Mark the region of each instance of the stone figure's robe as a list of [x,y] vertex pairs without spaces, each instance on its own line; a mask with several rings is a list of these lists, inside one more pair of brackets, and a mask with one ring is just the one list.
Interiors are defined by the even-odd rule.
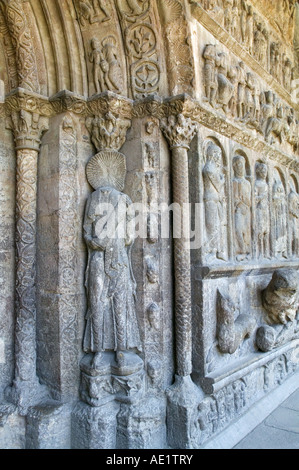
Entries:
[[[88,248],[88,263],[86,273],[86,283],[88,307],[86,318],[86,326],[84,338],[84,351],[89,352],[141,350],[141,345],[137,319],[135,309],[135,292],[136,286],[131,265],[131,248],[134,241],[134,232],[130,224],[130,210],[132,203],[127,196],[110,187],[97,189],[89,198],[86,206],[84,226],[84,235]],[[105,214],[105,206],[109,214]]]

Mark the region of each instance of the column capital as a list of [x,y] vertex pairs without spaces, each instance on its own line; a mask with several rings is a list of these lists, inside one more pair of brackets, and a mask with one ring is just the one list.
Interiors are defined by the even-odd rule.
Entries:
[[88,116],[86,120],[87,127],[91,135],[91,139],[98,152],[105,150],[114,150],[119,151],[125,142],[127,132],[131,125],[132,119],[133,101],[119,96],[111,92],[106,92],[99,95],[96,95],[87,101],[87,108]]
[[18,88],[6,96],[5,105],[5,112],[8,119],[7,123],[7,127],[13,131],[16,145],[16,150],[25,149],[35,150],[38,151],[40,146],[40,142],[43,132],[48,129],[48,118],[53,114],[51,105],[46,97]]
[[183,116],[185,115],[180,113],[178,114],[173,114],[167,117],[161,119],[160,124],[161,129],[163,133],[168,141],[171,149],[179,148],[183,148],[189,150],[191,142],[198,130],[198,124],[190,118]]

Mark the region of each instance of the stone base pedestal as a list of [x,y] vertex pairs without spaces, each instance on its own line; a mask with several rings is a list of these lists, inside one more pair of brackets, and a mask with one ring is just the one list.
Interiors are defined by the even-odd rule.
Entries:
[[14,380],[12,387],[7,387],[5,391],[5,397],[7,401],[16,405],[17,405],[19,414],[26,417],[29,408],[38,404],[45,400],[50,398],[48,390],[46,386],[41,384],[40,383],[37,378],[33,381],[28,381]]
[[6,404],[0,404],[0,449],[25,449],[25,433],[26,425],[25,418],[19,415],[17,411],[17,407],[11,404],[4,403]]
[[38,406],[29,408],[26,420],[26,449],[70,449],[71,447],[70,433],[71,423],[71,410],[69,406],[65,405],[61,405],[54,403],[46,403]]
[[154,398],[139,402],[135,405],[122,404],[117,419],[117,449],[154,449],[165,448],[166,444],[166,417],[165,412],[166,408],[163,399]]
[[191,435],[190,431],[196,414],[198,405],[203,398],[204,395],[200,388],[193,383],[190,376],[184,377],[177,376],[174,384],[167,392],[167,439],[170,447],[176,449],[191,449]]
[[105,352],[102,356],[100,364],[95,367],[93,365],[93,355],[86,355],[81,362],[81,381],[80,394],[82,401],[93,407],[100,407],[116,399],[118,401],[125,403],[133,403],[142,398],[144,391],[144,368],[142,359],[134,353],[124,353],[125,360],[123,365],[116,362],[114,353]]
[[100,407],[92,407],[84,403],[79,402],[73,411],[72,416],[72,449],[116,449],[116,426],[117,420],[116,418],[119,411],[119,406],[116,402],[112,402]]

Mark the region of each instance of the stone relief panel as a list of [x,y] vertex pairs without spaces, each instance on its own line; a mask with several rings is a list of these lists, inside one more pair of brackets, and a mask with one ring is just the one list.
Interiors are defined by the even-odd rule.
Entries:
[[223,385],[220,389],[216,389],[213,393],[206,395],[198,404],[193,423],[190,427],[190,436],[193,449],[200,448],[210,437],[214,436],[226,427],[229,422],[244,413],[257,399],[261,398],[268,392],[284,382],[296,370],[298,357],[291,351],[286,351],[268,362],[266,365],[259,364],[254,371],[246,371],[241,378],[233,378]]
[[[280,146],[286,146],[291,152],[298,153],[298,135],[299,123],[294,108],[272,91],[268,89],[256,72],[250,69],[244,62],[239,60],[225,48],[214,43],[207,43],[202,50],[202,88],[204,92],[202,97],[203,103],[209,104],[215,111],[219,111],[229,118],[248,129],[253,130],[263,137],[268,144]],[[283,66],[287,75],[287,66]],[[279,71],[280,76],[284,75]]]
[[[281,11],[277,12],[277,20],[276,27],[279,23],[279,31],[275,30],[269,21],[269,17],[265,16],[257,10],[253,3],[246,0],[225,0],[217,1],[201,0],[199,3],[215,21],[247,51],[254,59],[284,87],[287,93],[291,93],[291,82],[294,77],[294,57],[291,47],[292,38],[289,45],[285,40],[285,32],[289,30],[293,30],[294,18],[294,2],[284,2],[283,6],[279,3]],[[286,29],[280,29],[283,22],[286,26]],[[282,70],[285,70],[285,74],[281,74]],[[197,3],[191,0],[190,3]],[[261,5],[255,5],[259,8]]]
[[90,25],[97,23],[98,25],[107,21],[111,21],[111,16],[106,5],[106,0],[75,0],[75,6],[79,21],[82,28],[86,28]]
[[77,16],[77,22],[82,34],[85,52],[88,68],[89,95],[99,94],[105,91],[109,91],[127,96],[127,79],[124,48],[114,3],[106,0],[73,0]]

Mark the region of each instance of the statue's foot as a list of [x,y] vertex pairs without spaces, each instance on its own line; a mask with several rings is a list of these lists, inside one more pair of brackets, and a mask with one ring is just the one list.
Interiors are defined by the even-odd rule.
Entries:
[[101,365],[103,358],[103,354],[102,352],[99,352],[95,353],[95,354],[91,364],[93,369],[99,369],[99,368]]
[[142,359],[135,353],[131,351],[117,351],[115,355],[115,366],[112,365],[112,373],[119,376],[125,376],[130,375],[137,372],[143,368],[144,366]]
[[217,259],[224,261],[228,261],[228,259],[225,253],[221,251],[222,252],[217,252]]
[[116,362],[118,366],[119,367],[121,368],[125,366],[126,364],[126,362],[125,353],[121,351],[117,351],[116,354]]

